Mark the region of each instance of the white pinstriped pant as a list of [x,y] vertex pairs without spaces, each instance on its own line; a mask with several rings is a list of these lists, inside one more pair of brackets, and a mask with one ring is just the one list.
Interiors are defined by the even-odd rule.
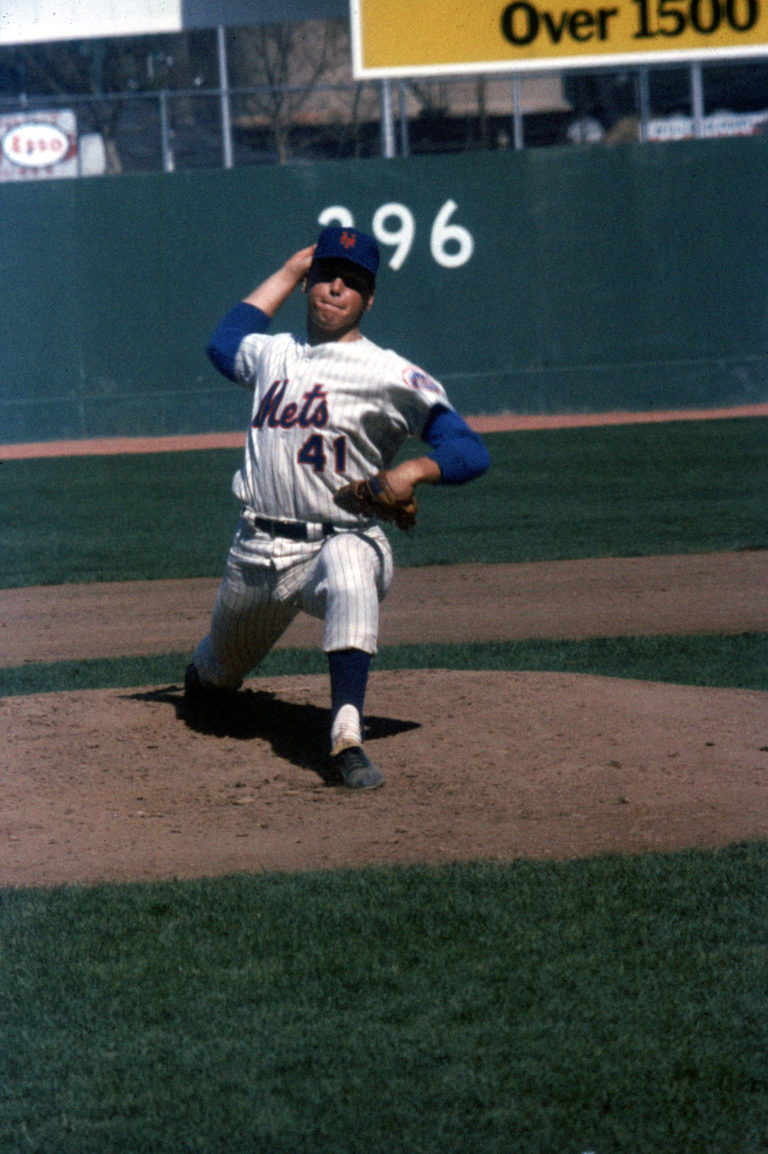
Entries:
[[374,654],[377,648],[379,603],[390,588],[393,573],[392,550],[384,533],[377,527],[355,532],[339,532],[318,542],[297,542],[260,533],[241,519],[214,606],[209,634],[198,644],[193,661],[203,682],[226,688],[236,688],[249,671],[258,666],[300,610],[324,620],[324,652],[353,648]]

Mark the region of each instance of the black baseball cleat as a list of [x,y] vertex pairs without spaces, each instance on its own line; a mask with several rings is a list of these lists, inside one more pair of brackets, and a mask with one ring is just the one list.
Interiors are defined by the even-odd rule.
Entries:
[[214,711],[219,707],[226,705],[232,702],[234,691],[204,684],[201,679],[195,666],[192,662],[185,670],[183,707],[185,717],[190,717]]
[[383,786],[385,782],[384,776],[380,769],[373,764],[360,745],[353,745],[342,750],[336,754],[332,754],[329,759],[332,776],[350,789],[374,789]]

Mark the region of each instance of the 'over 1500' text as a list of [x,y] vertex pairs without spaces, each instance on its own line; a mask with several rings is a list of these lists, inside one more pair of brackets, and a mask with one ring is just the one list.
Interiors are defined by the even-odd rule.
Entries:
[[[737,35],[752,32],[760,18],[760,0],[629,0],[635,11],[629,16],[630,6],[609,6],[541,9],[529,0],[515,0],[503,9],[501,17],[501,31],[506,41],[517,47],[527,47],[540,43],[556,46],[566,43],[608,42],[613,38],[621,38],[626,31],[633,40],[680,37],[685,34],[707,36],[720,31]],[[632,28],[627,29],[628,19]]]

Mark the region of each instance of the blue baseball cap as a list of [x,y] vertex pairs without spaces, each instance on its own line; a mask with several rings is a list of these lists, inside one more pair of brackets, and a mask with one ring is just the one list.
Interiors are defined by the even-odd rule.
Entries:
[[378,244],[373,236],[350,227],[348,228],[330,226],[323,229],[319,236],[313,258],[313,263],[325,259],[342,259],[358,265],[375,277],[377,273],[380,257]]

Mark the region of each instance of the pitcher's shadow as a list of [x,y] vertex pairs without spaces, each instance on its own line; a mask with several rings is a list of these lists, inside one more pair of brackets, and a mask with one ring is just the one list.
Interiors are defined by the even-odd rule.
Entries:
[[[284,701],[271,692],[248,688],[239,690],[223,703],[218,703],[214,709],[198,710],[188,715],[184,707],[183,688],[173,685],[167,687],[127,694],[129,700],[165,702],[174,708],[177,719],[193,731],[211,736],[245,741],[259,739],[269,741],[274,755],[300,768],[311,770],[327,781],[326,766],[331,718],[330,709]],[[374,741],[419,728],[421,723],[397,718],[365,715],[365,741]]]

